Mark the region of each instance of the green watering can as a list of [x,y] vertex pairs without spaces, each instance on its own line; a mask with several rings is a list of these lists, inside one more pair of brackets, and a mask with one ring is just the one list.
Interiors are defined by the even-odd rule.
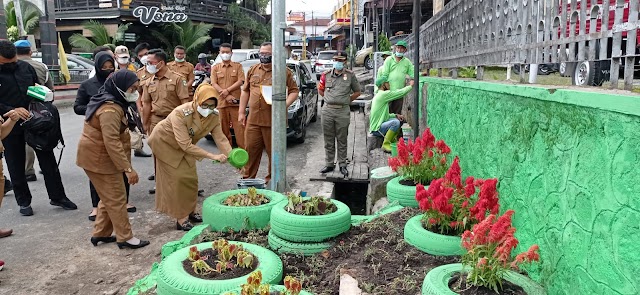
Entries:
[[[229,154],[227,159],[230,164],[234,167],[239,169],[243,167],[248,163],[249,157],[247,151],[241,148],[233,148]],[[215,161],[213,162],[217,162],[219,161]]]

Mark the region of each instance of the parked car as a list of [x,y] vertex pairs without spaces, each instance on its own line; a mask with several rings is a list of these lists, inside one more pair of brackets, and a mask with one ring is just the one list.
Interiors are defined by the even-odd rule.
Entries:
[[[314,54],[307,50],[306,53],[306,59],[304,60],[308,60],[311,61],[311,68],[312,72],[315,72],[315,67],[316,57]],[[297,55],[299,60],[303,60],[302,57],[302,49],[293,49],[291,52],[291,54],[290,58],[293,59],[293,55]]]
[[[71,81],[67,81],[67,83],[80,83],[88,79],[91,72],[94,68],[94,63],[92,60],[73,54],[67,54],[67,64],[70,74]],[[32,59],[37,61],[42,62],[42,52],[37,52],[32,54]],[[58,65],[60,62],[58,59]]]
[[[241,62],[239,63],[249,60],[257,60],[259,63],[259,50],[257,49],[234,49],[232,55],[231,60],[235,62]],[[213,62],[212,61],[212,66],[222,62],[221,56],[219,54]]]
[[[369,70],[373,69],[374,65],[374,61],[372,58],[371,54],[373,51],[373,45],[368,47],[364,47],[360,50],[356,52],[356,56],[354,62],[356,66],[363,66]],[[394,46],[398,42],[405,39],[410,35],[406,34],[402,34],[404,35],[392,36],[389,40],[391,45]]]
[[317,78],[319,79],[321,73],[327,70],[331,70],[333,68],[334,60],[333,62],[333,57],[336,53],[338,51],[334,50],[330,50],[326,51],[320,51],[318,54],[315,64]]
[[298,143],[304,143],[306,136],[306,129],[309,124],[318,120],[318,96],[316,80],[313,77],[312,73],[307,65],[303,62],[292,60],[287,60],[287,67],[293,71],[293,76],[300,90],[298,99],[292,103],[288,109],[287,120],[288,124],[287,129],[287,138]]

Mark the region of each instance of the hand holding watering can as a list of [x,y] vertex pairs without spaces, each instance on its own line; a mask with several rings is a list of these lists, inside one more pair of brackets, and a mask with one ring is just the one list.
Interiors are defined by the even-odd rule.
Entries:
[[228,160],[230,164],[234,167],[238,169],[240,169],[246,165],[249,159],[248,154],[245,149],[238,148],[234,148],[229,154],[229,156],[227,157],[223,155],[215,155],[213,156],[217,158],[211,158],[216,162],[224,162]]

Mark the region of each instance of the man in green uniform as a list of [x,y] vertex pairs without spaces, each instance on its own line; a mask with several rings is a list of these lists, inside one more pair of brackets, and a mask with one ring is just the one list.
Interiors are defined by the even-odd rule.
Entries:
[[[377,78],[378,81],[382,77],[389,82],[390,90],[397,90],[405,87],[407,76],[411,79],[413,79],[414,73],[414,67],[411,61],[403,55],[407,52],[407,42],[401,39],[395,46],[394,56],[388,57],[385,61],[382,70]],[[402,113],[403,99],[394,100],[391,104],[390,102],[389,111],[391,113],[398,114]],[[380,84],[376,83],[377,88],[381,86]]]
[[370,117],[370,124],[369,129],[372,135],[385,138],[381,148],[386,152],[391,153],[391,143],[396,141],[395,140],[401,125],[400,121],[404,121],[404,117],[400,114],[389,113],[389,109],[388,105],[393,101],[401,98],[409,92],[412,88],[414,81],[410,81],[409,85],[403,88],[396,90],[389,90],[391,85],[386,81],[380,81],[382,83],[372,101]]
[[350,103],[360,96],[361,92],[359,83],[356,78],[354,73],[344,68],[347,58],[347,53],[340,51],[333,57],[334,63],[334,69],[323,73],[321,84],[319,91],[320,95],[324,97],[324,105],[322,109],[322,124],[324,137],[326,158],[326,166],[319,172],[326,173],[335,170],[336,141],[338,147],[337,154],[341,173],[346,177],[348,176],[347,163],[347,144],[348,132],[350,121]]

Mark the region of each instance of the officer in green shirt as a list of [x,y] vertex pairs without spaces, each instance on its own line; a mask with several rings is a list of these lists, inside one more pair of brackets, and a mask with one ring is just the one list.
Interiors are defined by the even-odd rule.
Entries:
[[347,60],[347,54],[343,51],[338,51],[333,58],[334,62],[334,69],[322,74],[320,83],[321,85],[318,90],[323,99],[324,104],[321,115],[324,138],[324,143],[326,158],[326,166],[319,172],[326,173],[335,170],[336,143],[337,141],[337,155],[340,171],[345,177],[348,177],[347,162],[347,145],[348,133],[350,122],[350,103],[361,95],[361,91],[360,86],[354,73],[344,68]]
[[401,125],[401,120],[404,121],[404,117],[399,114],[389,113],[389,103],[390,103],[399,99],[406,95],[412,88],[414,81],[410,81],[409,85],[397,90],[390,90],[390,83],[382,77],[377,79],[376,83],[381,85],[378,90],[372,101],[370,117],[370,124],[369,129],[372,135],[385,138],[381,148],[386,152],[391,153],[391,143],[396,141],[397,135]]
[[[403,55],[407,52],[407,42],[401,39],[395,46],[394,56],[388,57],[385,61],[379,77],[384,77],[390,83],[390,90],[397,90],[405,87],[407,76],[411,79],[413,79],[414,73],[414,67],[411,61]],[[389,113],[395,113],[399,114],[402,112],[403,98],[393,101],[390,105]],[[381,85],[376,84],[379,88]]]

